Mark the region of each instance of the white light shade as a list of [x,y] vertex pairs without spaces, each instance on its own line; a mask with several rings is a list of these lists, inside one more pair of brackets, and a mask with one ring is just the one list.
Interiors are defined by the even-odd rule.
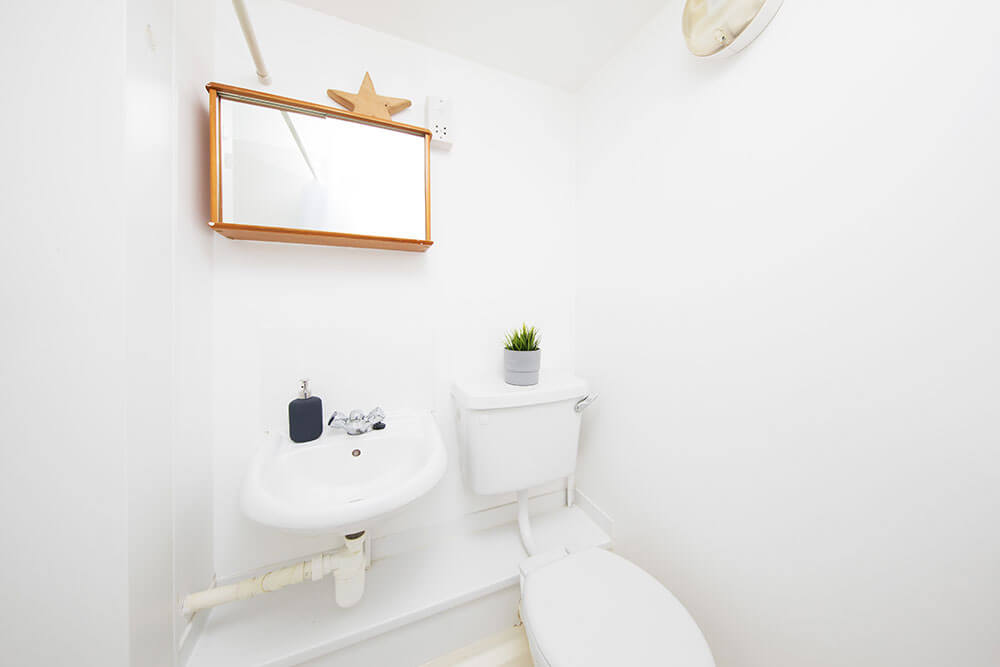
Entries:
[[686,0],[683,12],[682,27],[688,48],[695,55],[705,57],[738,52],[760,34],[780,8],[783,0]]

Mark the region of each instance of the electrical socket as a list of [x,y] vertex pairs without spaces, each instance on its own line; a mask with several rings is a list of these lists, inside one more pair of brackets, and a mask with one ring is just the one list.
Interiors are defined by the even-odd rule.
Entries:
[[448,150],[452,147],[454,139],[454,125],[452,121],[452,107],[449,99],[430,95],[426,100],[426,127],[432,131],[431,146]]

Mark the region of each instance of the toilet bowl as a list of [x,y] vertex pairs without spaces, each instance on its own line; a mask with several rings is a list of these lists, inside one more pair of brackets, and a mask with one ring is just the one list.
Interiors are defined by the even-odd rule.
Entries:
[[521,614],[536,667],[621,667],[665,665],[672,667],[715,667],[711,652],[697,625],[678,600],[652,576],[624,558],[596,547],[571,552],[563,549],[536,554],[527,506],[527,490],[555,479],[572,476],[576,467],[581,411],[593,401],[585,382],[569,373],[542,373],[538,386],[517,388],[492,377],[455,383],[452,392],[458,408],[458,430],[462,448],[462,470],[472,491],[482,495],[518,492],[518,520],[522,542],[529,557],[520,564],[522,601]]
[[692,617],[675,597],[653,577],[626,559],[599,548],[589,548],[572,554],[562,550],[529,558],[521,564],[521,614],[534,663],[538,667],[622,667],[652,665],[668,665],[672,667],[714,667],[714,661],[706,641]]

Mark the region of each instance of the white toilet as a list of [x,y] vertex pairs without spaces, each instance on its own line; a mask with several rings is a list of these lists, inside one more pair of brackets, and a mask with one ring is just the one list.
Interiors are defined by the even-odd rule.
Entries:
[[514,387],[497,378],[457,382],[453,388],[459,415],[459,435],[463,448],[463,469],[473,492],[488,495],[517,491],[522,540],[529,557],[521,563],[521,614],[536,667],[624,667],[667,664],[673,667],[714,667],[714,660],[700,629],[678,600],[656,579],[626,559],[597,547],[575,551],[563,548],[536,554],[527,511],[527,490],[553,480],[571,476],[575,471],[580,427],[580,408],[587,399],[587,383],[572,374],[543,373],[538,386]]

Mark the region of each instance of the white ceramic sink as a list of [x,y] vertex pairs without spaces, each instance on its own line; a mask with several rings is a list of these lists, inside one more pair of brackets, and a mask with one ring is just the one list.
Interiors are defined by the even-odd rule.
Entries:
[[446,468],[446,451],[436,422],[429,412],[386,414],[386,429],[353,436],[327,427],[319,440],[301,444],[291,442],[285,434],[272,437],[252,460],[243,484],[242,509],[249,518],[268,526],[308,534],[331,533],[347,534],[367,529],[373,521],[414,501],[432,489],[442,477]]

